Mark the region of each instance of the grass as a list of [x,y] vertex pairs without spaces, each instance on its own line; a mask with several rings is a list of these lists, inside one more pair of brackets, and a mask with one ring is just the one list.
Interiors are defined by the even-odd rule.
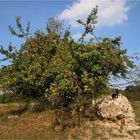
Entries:
[[[73,128],[63,127],[62,129],[61,125],[59,125],[56,127],[53,125],[54,121],[54,111],[50,110],[45,111],[41,112],[36,112],[36,113],[31,111],[32,106],[30,106],[26,112],[22,112],[22,114],[17,118],[8,119],[8,115],[12,115],[10,113],[14,111],[22,109],[21,107],[22,106],[17,103],[13,104],[13,103],[9,104],[0,104],[0,114],[1,112],[0,121],[0,139],[42,139],[55,140],[53,139],[61,140],[66,139],[64,140],[71,139],[80,139],[84,137],[85,137],[84,127],[81,129],[78,128],[80,127]],[[83,124],[82,120],[81,121]]]
[[134,101],[136,102],[132,102],[132,106],[134,110],[135,116],[136,114],[136,119],[135,119],[139,126],[140,126],[140,101]]
[[[92,137],[94,140],[95,136],[97,138],[104,135],[99,135],[99,134],[96,129],[96,126],[90,130],[90,128],[86,128],[84,125],[86,121],[87,120],[81,120],[82,124],[82,126],[75,128],[67,128],[61,129],[61,125],[56,128],[52,125],[54,120],[53,111],[51,110],[36,113],[31,111],[32,105],[28,106],[28,111],[23,109],[27,109],[27,107],[24,103],[23,105],[16,103],[10,103],[8,104],[0,104],[0,139],[38,139],[55,140],[53,139],[61,140],[65,139],[65,140],[69,139],[76,140],[80,139],[79,140],[85,139],[86,136],[91,135],[91,133],[94,133]],[[140,125],[140,101],[136,101],[131,103],[134,109],[136,115],[136,119],[139,123]],[[16,118],[8,119],[8,116],[13,112],[17,112],[15,111],[20,112],[20,114],[18,118]],[[105,136],[104,139],[106,139]],[[22,110],[21,112],[19,111]]]
[[140,119],[140,101],[134,101],[136,102],[132,102],[132,105],[137,119]]
[[[46,139],[50,140],[54,139],[58,139],[62,140],[63,139],[67,139],[67,134],[66,136],[67,130],[68,129],[64,129],[62,130],[57,128],[57,131],[53,126],[53,111],[51,110],[40,112],[37,111],[36,114],[33,110],[32,112],[32,105],[29,106],[28,111],[25,112],[26,107],[27,106],[23,104],[23,105],[16,103],[10,103],[8,104],[0,104],[0,139]],[[12,115],[16,115],[16,113],[21,115],[17,118],[8,119],[8,116]]]
[[45,112],[36,114],[32,114],[28,112],[24,113],[18,118],[12,119],[10,119],[4,120],[0,122],[0,131],[1,133],[0,138],[3,139],[9,139],[7,138],[14,139],[28,139],[26,138],[30,139],[43,138],[47,138],[49,136],[53,137],[51,134],[53,130],[50,129],[51,122],[50,121],[52,117],[52,113],[50,112]]

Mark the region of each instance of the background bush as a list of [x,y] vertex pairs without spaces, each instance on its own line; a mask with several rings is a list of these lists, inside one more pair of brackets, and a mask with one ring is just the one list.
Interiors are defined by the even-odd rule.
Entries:
[[140,84],[138,84],[134,86],[130,86],[126,87],[126,88],[123,93],[124,93],[125,96],[131,101],[140,101]]

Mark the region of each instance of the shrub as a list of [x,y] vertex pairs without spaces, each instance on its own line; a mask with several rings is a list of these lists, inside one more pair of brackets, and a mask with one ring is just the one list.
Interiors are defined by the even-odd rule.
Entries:
[[32,108],[32,112],[36,112],[34,113],[45,111],[47,108],[48,110],[49,105],[48,101],[45,99],[43,99],[41,100],[37,102],[36,101]]
[[[74,41],[70,35],[69,29],[62,33],[61,28],[60,22],[52,18],[48,21],[47,26],[47,34],[40,31],[36,31],[33,35],[29,36],[29,23],[27,26],[26,31],[23,31],[20,21],[20,17],[16,19],[17,25],[20,30],[19,34],[15,32],[13,28],[10,25],[10,30],[12,34],[18,37],[26,37],[25,42],[18,51],[10,43],[8,50],[4,50],[1,46],[0,52],[7,57],[2,60],[12,60],[11,64],[0,69],[0,82],[2,83],[1,87],[17,95],[21,96],[25,99],[30,99],[38,100],[41,98],[45,98],[53,106],[61,108],[69,107],[72,103],[77,101],[77,104],[80,104],[81,99],[85,101],[84,99],[88,100],[98,95],[105,93],[108,88],[108,83],[110,75],[119,76],[125,77],[129,68],[133,68],[133,63],[129,59],[129,58],[126,54],[126,50],[120,49],[121,41],[120,37],[113,39],[109,38],[105,38],[97,39],[93,33],[96,21],[97,8],[94,8],[91,13],[88,17],[86,23],[85,23],[80,20],[77,21],[83,25],[85,30],[82,36],[78,41]],[[86,43],[84,40],[85,35],[89,33],[94,37]],[[40,110],[45,109],[39,102],[35,110]],[[96,38],[97,42],[94,39]]]
[[130,86],[126,87],[125,91],[124,89],[124,94],[129,100],[136,101],[140,101],[140,85],[139,84],[135,86]]
[[14,96],[12,94],[8,93],[3,93],[5,94],[1,94],[0,97],[0,103],[8,103],[13,102],[14,98]]

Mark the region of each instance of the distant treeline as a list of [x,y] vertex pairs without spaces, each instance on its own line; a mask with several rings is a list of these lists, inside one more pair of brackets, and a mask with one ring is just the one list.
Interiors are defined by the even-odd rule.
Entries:
[[135,86],[132,85],[127,87],[126,88],[123,92],[124,94],[128,99],[129,100],[136,101],[140,101],[140,84],[139,84]]

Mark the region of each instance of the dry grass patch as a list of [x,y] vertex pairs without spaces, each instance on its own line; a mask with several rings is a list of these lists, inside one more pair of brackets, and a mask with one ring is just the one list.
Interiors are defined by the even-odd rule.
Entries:
[[29,138],[27,139],[36,138],[42,138],[53,137],[51,138],[55,137],[51,134],[53,130],[52,130],[50,126],[51,126],[52,114],[51,112],[43,112],[43,113],[32,115],[34,114],[26,114],[28,113],[22,114],[22,116],[16,119],[11,119],[4,121],[0,122],[0,126],[1,138],[6,139],[10,138],[17,139],[22,138],[24,139]]
[[[32,106],[31,104],[28,111],[22,113],[18,118],[1,120],[0,123],[0,138],[3,139],[42,139],[55,140],[53,139],[60,140],[64,140],[62,139],[69,140],[75,140],[98,139],[108,139],[109,137],[115,139],[115,138],[126,139],[124,138],[130,138],[126,136],[124,137],[123,132],[119,132],[122,134],[120,136],[119,134],[113,135],[109,135],[113,132],[111,132],[112,128],[107,131],[105,131],[105,129],[99,125],[95,123],[95,119],[90,121],[85,118],[80,120],[80,124],[79,126],[69,127],[64,127],[63,130],[60,123],[57,127],[57,125],[54,126],[54,118],[56,117],[53,110],[49,110],[42,112],[38,113],[32,112]],[[0,107],[0,114],[8,114],[11,110],[18,110],[19,108],[19,104],[17,103],[13,103],[9,104],[1,104]],[[140,120],[139,111],[140,113],[140,102],[133,102],[132,105],[136,114],[137,120],[137,121]],[[60,118],[60,116],[57,118],[63,120],[64,124],[68,124],[75,123],[71,121],[76,121],[75,118],[71,118],[67,117],[67,120],[64,116],[64,118]],[[133,132],[133,135],[129,134],[132,139],[132,136],[138,138],[140,133],[140,130],[137,130],[137,132]],[[0,120],[3,116],[1,115]]]

